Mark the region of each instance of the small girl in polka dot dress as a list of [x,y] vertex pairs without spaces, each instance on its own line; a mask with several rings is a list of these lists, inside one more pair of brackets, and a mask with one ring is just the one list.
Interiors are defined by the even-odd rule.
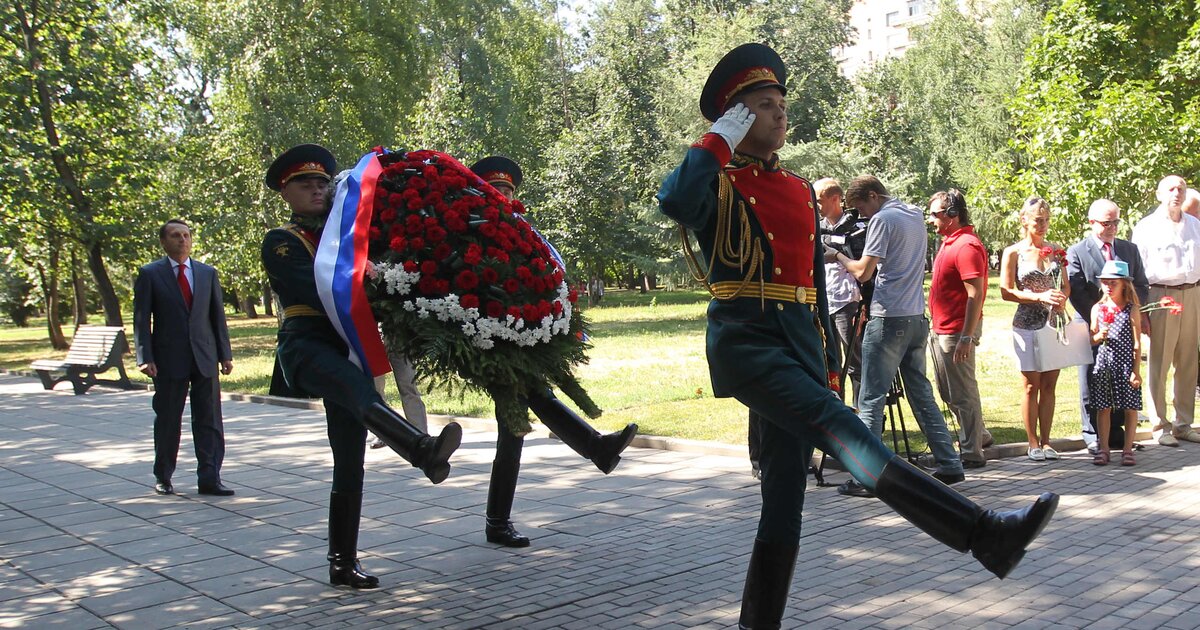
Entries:
[[1097,443],[1101,448],[1092,462],[1099,466],[1108,465],[1110,458],[1108,443],[1112,408],[1124,409],[1125,439],[1121,462],[1123,466],[1135,466],[1133,446],[1137,422],[1137,411],[1142,410],[1142,400],[1140,370],[1140,305],[1129,275],[1127,262],[1113,260],[1106,262],[1099,277],[1105,297],[1093,307],[1091,318],[1092,342],[1100,345],[1094,365],[1089,398],[1097,410]]

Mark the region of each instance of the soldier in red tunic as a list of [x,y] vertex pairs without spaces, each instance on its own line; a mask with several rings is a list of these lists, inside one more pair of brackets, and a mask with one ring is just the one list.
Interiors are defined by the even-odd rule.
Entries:
[[839,360],[836,344],[826,343],[829,322],[824,283],[822,251],[818,247],[814,190],[806,180],[780,167],[776,151],[783,146],[787,134],[786,69],[777,54],[764,44],[745,44],[728,53],[712,71],[700,99],[701,112],[714,126],[689,149],[681,165],[666,178],[657,197],[663,212],[680,223],[686,243],[688,229],[697,235],[705,264],[684,248],[697,276],[714,296],[708,310],[707,354],[715,396],[734,397],[765,418],[761,459],[763,504],[743,595],[740,628],[780,628],[797,555],[808,461],[814,447],[836,456],[853,476],[889,506],[937,540],[961,552],[970,551],[988,569],[1003,579],[1016,565],[1051,517],[1059,497],[1046,492],[1030,508],[1009,512],[985,510],[892,453],[830,389]]

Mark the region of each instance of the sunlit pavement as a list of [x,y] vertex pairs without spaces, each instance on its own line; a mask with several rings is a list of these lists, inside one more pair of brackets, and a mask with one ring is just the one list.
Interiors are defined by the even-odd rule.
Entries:
[[[437,487],[386,449],[369,452],[360,560],[383,582],[379,590],[355,592],[327,586],[324,531],[331,462],[321,413],[246,402],[224,402],[227,449],[223,477],[238,495],[227,499],[196,495],[190,437],[185,429],[175,481],[177,497],[153,494],[150,394],[96,389],[84,396],[44,391],[34,379],[0,375],[0,627],[127,628],[189,627],[650,628],[735,628],[745,568],[755,529],[759,498],[745,458],[631,448],[617,471],[606,477],[557,441],[537,437],[526,444],[513,520],[534,546],[512,551],[483,541],[483,512],[495,433],[467,431],[450,479]],[[1149,444],[1133,468],[1093,466],[1085,452],[1068,453],[1057,463],[1036,463],[1020,458],[991,462],[957,487],[989,508],[1025,506],[1043,489],[1063,495],[1057,517],[1009,579],[997,581],[967,556],[943,548],[874,500],[842,497],[810,482],[801,555],[784,626],[812,628],[1200,628],[1200,443],[1173,449]]]

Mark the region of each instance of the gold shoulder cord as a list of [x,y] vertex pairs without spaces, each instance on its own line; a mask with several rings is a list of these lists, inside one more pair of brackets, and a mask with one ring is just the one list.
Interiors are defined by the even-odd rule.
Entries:
[[[722,170],[718,175],[718,195],[716,225],[716,233],[714,237],[713,258],[705,270],[696,258],[685,226],[680,225],[680,233],[684,255],[693,278],[702,283],[714,298],[720,300],[731,300],[742,295],[743,290],[750,282],[757,271],[760,297],[765,309],[765,297],[762,287],[763,280],[761,264],[765,259],[760,238],[752,237],[749,218],[743,201],[738,201],[737,219],[740,227],[740,237],[735,247],[731,237],[733,220],[733,203],[734,197],[732,184],[727,174]],[[731,297],[723,298],[717,295],[708,280],[715,264],[718,260],[725,266],[736,267],[746,273]]]
[[298,240],[302,243],[309,253],[309,254],[315,258],[315,247],[304,234],[298,225],[293,223],[289,223],[281,227],[283,229],[297,237]]

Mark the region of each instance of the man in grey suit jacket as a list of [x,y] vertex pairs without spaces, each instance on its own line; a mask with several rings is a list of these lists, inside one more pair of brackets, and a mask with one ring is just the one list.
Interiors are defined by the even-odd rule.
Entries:
[[[1100,198],[1089,207],[1088,220],[1093,233],[1068,249],[1068,279],[1070,287],[1070,302],[1079,315],[1090,325],[1092,307],[1101,299],[1102,293],[1098,276],[1105,262],[1114,259],[1126,262],[1139,300],[1143,305],[1148,297],[1149,286],[1140,255],[1136,246],[1129,241],[1115,238],[1120,220],[1120,209],[1114,202]],[[1096,447],[1096,436],[1093,419],[1095,410],[1091,407],[1088,398],[1090,374],[1090,366],[1081,366],[1079,374],[1081,392],[1082,433],[1090,451]],[[1111,417],[1119,420],[1113,426],[1120,426],[1124,413],[1114,410]],[[1142,320],[1142,331],[1148,333],[1149,323],[1143,313]],[[1093,357],[1097,348],[1093,346]]]
[[218,363],[222,374],[231,374],[233,364],[220,287],[215,268],[190,259],[192,243],[190,227],[181,220],[172,219],[160,228],[159,237],[166,256],[140,268],[134,287],[134,333],[138,369],[153,379],[155,388],[153,396],[156,494],[173,494],[172,475],[175,469],[180,438],[182,411],[191,388],[192,432],[197,464],[199,494],[226,496],[235,494],[221,483],[220,473],[225,447],[220,402]]

